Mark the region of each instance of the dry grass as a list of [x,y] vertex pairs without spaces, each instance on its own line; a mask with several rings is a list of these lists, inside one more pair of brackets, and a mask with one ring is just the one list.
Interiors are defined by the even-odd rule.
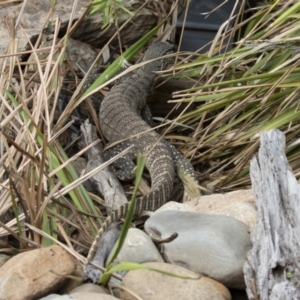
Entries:
[[[61,111],[59,110],[61,90],[64,83],[64,77],[68,65],[65,61],[66,53],[66,44],[69,36],[76,24],[72,25],[71,19],[65,36],[61,39],[57,38],[60,26],[58,17],[53,42],[50,47],[40,48],[41,36],[28,52],[30,56],[25,62],[21,62],[20,57],[23,53],[17,53],[13,29],[9,51],[1,57],[7,57],[3,64],[0,79],[1,102],[0,107],[1,137],[0,145],[1,161],[0,175],[1,179],[0,192],[1,196],[0,207],[0,234],[1,238],[0,247],[2,252],[15,253],[26,249],[58,243],[62,245],[80,260],[85,260],[77,251],[87,251],[101,223],[101,210],[103,206],[96,206],[97,202],[103,202],[98,196],[87,192],[81,183],[93,174],[79,178],[73,166],[73,162],[77,157],[87,151],[88,147],[78,153],[67,155],[67,150],[73,146],[66,141],[71,134],[69,130],[74,124],[70,117],[75,109],[84,101],[93,109],[91,102],[83,92],[82,87],[90,71],[86,75],[73,92],[67,106]],[[165,25],[158,28],[156,32],[160,35],[167,35],[172,22],[168,21]],[[119,35],[123,27],[132,21],[130,17],[126,22],[119,27],[115,34],[103,48]],[[129,58],[133,56],[148,40],[147,39],[128,52]],[[112,77],[118,69],[110,69],[104,78]],[[48,53],[47,59],[42,59],[38,52]],[[172,14],[177,4],[176,2],[169,13]],[[161,15],[160,22],[165,16],[162,12],[158,11]],[[99,112],[93,111],[92,115],[97,116]],[[101,58],[102,50],[97,57]],[[94,119],[99,128],[98,120]],[[108,84],[104,83],[99,89]]]
[[[226,47],[218,34],[209,52],[194,59],[178,55],[174,69],[163,73],[165,77],[190,78],[196,87],[174,93],[172,101],[180,105],[192,106],[193,109],[178,116],[171,125],[165,125],[165,138],[180,146],[185,155],[191,159],[199,173],[199,180],[204,187],[213,191],[225,191],[250,187],[248,168],[250,158],[255,154],[259,145],[259,131],[278,127],[285,132],[287,140],[287,155],[296,176],[300,177],[299,148],[300,136],[299,83],[300,67],[299,46],[300,27],[299,18],[300,6],[298,1],[278,1],[254,11],[250,21],[236,22],[234,28],[228,28],[226,34],[231,37],[240,32],[242,25],[247,24],[245,35],[234,48],[223,55],[217,55],[219,48]],[[58,242],[63,244],[80,259],[84,259],[75,251],[88,249],[101,220],[89,216],[101,216],[100,208],[91,200],[99,198],[85,190],[72,165],[77,154],[67,155],[65,149],[69,147],[68,143],[61,145],[61,137],[68,134],[68,129],[73,124],[68,118],[81,102],[88,101],[87,94],[83,95],[81,88],[89,72],[75,90],[66,108],[58,114],[59,98],[65,72],[64,58],[68,34],[75,25],[69,27],[64,40],[57,41],[59,22],[58,18],[52,46],[44,50],[49,52],[48,61],[42,61],[37,54],[40,38],[31,48],[31,58],[26,62],[20,62],[16,53],[13,36],[6,65],[2,66],[0,81],[0,117],[1,127],[0,156],[1,195],[0,208],[1,224],[0,231],[2,251],[13,252]],[[159,38],[169,36],[176,21],[170,17],[165,25],[159,28],[157,34]],[[158,5],[157,12],[161,21],[166,14]],[[101,82],[96,90],[102,89],[107,83]],[[120,35],[122,25],[115,35]],[[94,116],[94,121],[99,127],[98,121]],[[111,78],[116,70],[109,74]],[[176,4],[173,8],[176,13]]]
[[[203,165],[200,176],[207,181],[205,187],[212,191],[227,191],[239,188],[247,188],[251,186],[248,170],[249,161],[256,152],[259,146],[259,131],[278,128],[285,132],[287,143],[287,154],[291,165],[298,179],[300,174],[299,153],[300,134],[299,119],[300,115],[299,88],[300,46],[299,39],[300,27],[299,16],[300,6],[298,1],[274,1],[274,4],[267,5],[254,12],[250,20],[243,22],[236,22],[234,27],[226,32],[227,37],[231,37],[242,31],[242,26],[246,24],[245,36],[238,42],[236,47],[222,55],[216,55],[221,48],[227,46],[222,44],[223,40],[216,38],[212,44],[209,52],[190,62],[177,64],[175,68],[175,76],[181,78],[189,77],[195,79],[195,87],[184,91],[176,92],[173,96],[172,102],[177,102],[180,106],[184,101],[189,105],[193,104],[196,108],[177,117],[175,121],[192,127],[194,129],[177,132],[179,141],[186,135],[190,137],[185,154],[191,158],[195,164]],[[175,125],[171,131],[178,131]]]

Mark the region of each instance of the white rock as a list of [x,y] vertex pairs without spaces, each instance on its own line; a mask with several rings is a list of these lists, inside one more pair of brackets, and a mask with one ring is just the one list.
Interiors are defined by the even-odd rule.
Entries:
[[190,205],[188,205],[184,203],[179,203],[174,201],[170,201],[166,203],[154,212],[153,214],[163,211],[171,210],[182,211],[196,212],[196,209]]
[[251,189],[247,190],[239,190],[223,194],[215,194],[194,199],[185,203],[185,204],[190,206],[194,208],[197,212],[207,214],[213,214],[230,216],[239,220],[250,226],[250,229],[256,224],[257,220],[257,212],[255,203],[253,193]]

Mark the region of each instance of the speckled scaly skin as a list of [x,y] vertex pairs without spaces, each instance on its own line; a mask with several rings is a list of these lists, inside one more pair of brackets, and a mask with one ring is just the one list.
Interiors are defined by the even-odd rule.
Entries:
[[[124,142],[109,150],[109,156],[114,155],[123,150],[123,148],[129,145],[134,145],[134,148],[128,156],[118,160],[115,170],[119,178],[126,179],[132,177],[134,165],[129,158],[133,158],[138,152],[146,158],[146,167],[150,174],[152,183],[150,192],[148,195],[138,198],[136,202],[135,213],[138,216],[143,210],[153,211],[162,206],[169,198],[172,191],[175,173],[175,169],[183,182],[185,189],[191,198],[199,196],[198,184],[193,167],[182,155],[175,147],[163,140],[159,134],[153,130],[143,133],[151,128],[151,114],[146,104],[146,100],[153,87],[156,77],[155,72],[164,69],[166,65],[170,62],[170,58],[162,58],[144,65],[133,75],[122,80],[119,84],[115,85],[105,97],[102,102],[100,110],[100,123],[103,134],[110,143],[114,143],[121,140],[128,139]],[[99,240],[110,224],[126,216],[129,206],[129,202],[116,210],[108,217],[99,230],[97,235],[92,245],[87,258],[87,265],[92,260],[96,252]],[[147,61],[158,58],[174,52],[174,47],[171,43],[159,42],[149,47],[144,56],[143,61]],[[136,135],[137,137],[129,138]]]

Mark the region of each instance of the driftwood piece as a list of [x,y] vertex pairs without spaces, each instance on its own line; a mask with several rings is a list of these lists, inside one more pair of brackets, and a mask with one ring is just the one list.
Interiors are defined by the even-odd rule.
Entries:
[[[92,177],[90,179],[95,190],[102,194],[107,205],[107,211],[109,215],[113,210],[126,203],[127,201],[123,188],[116,176],[106,167]],[[103,268],[106,260],[119,235],[119,231],[117,228],[115,223],[113,223],[103,236],[98,245],[97,251],[92,261],[92,263]],[[100,165],[104,163],[104,161],[100,154],[103,150],[101,145],[97,143],[97,145],[88,150],[87,157],[88,155],[88,164],[86,170],[88,172],[96,168]],[[84,142],[86,146],[90,144],[98,138],[97,136],[95,127],[90,124],[90,123],[87,119],[81,127],[81,131],[84,137]],[[88,265],[83,275],[83,279],[90,278],[93,282],[97,282],[98,278],[100,277],[101,271],[92,265]]]
[[[107,213],[110,214],[112,210],[116,209],[127,202],[127,199],[124,192],[123,188],[118,179],[113,172],[110,171],[108,167],[106,167],[89,179],[92,183],[95,190],[102,194],[105,200],[107,207]],[[103,149],[100,143],[87,150],[88,162],[86,172],[87,173],[92,170],[104,163],[104,161],[100,154],[103,150]],[[84,141],[86,146],[98,139],[95,127],[90,124],[88,119],[81,127],[81,132],[83,133]]]
[[257,158],[253,158],[250,165],[251,178],[253,191],[258,210],[258,222],[254,231],[253,238],[253,248],[248,254],[244,267],[245,280],[247,287],[247,293],[250,300],[255,299],[267,300],[268,299],[300,299],[300,186],[294,176],[289,166],[285,153],[285,137],[283,133],[278,130],[272,130],[261,134],[261,144]]

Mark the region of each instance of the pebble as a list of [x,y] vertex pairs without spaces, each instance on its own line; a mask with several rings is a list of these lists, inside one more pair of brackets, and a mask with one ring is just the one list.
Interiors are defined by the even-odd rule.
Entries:
[[76,268],[76,260],[65,250],[59,246],[54,246],[32,250],[16,255],[6,262],[0,269],[0,300],[27,300],[36,299],[58,289],[63,283],[62,276],[72,275]]
[[165,261],[169,263],[181,266],[198,274],[202,274],[218,281],[228,287],[235,288],[245,288],[243,272],[243,265],[245,261],[247,252],[251,249],[251,245],[248,226],[240,221],[230,217],[218,215],[212,215],[178,211],[165,211],[154,215],[145,222],[145,231],[151,236],[158,239],[164,239],[171,236],[175,232],[179,236],[171,242],[163,244],[162,250]]
[[[227,288],[211,279],[203,277],[201,277],[193,272],[179,266],[164,263],[155,262],[143,264],[144,265],[181,276],[192,278],[195,279],[185,279],[176,277],[145,269],[141,270],[129,271],[125,276],[121,285],[144,300],[164,300],[169,299],[192,300],[230,300],[231,298],[230,294]],[[136,300],[135,296],[125,290],[121,289],[120,293],[123,300]]]

